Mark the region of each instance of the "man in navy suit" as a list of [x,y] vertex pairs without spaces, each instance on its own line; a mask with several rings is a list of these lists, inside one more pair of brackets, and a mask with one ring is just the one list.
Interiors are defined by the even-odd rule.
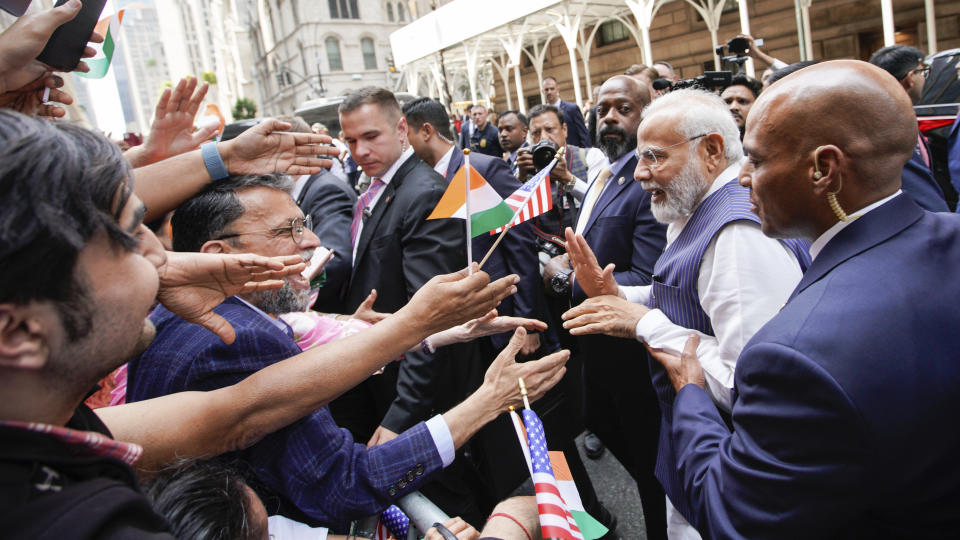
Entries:
[[[651,213],[650,196],[633,178],[637,162],[635,152],[642,109],[650,102],[649,90],[633,78],[621,75],[609,79],[602,85],[597,106],[599,142],[610,163],[590,182],[576,222],[576,230],[586,239],[602,267],[612,263],[616,266],[614,276],[619,284],[649,285],[655,264],[665,246],[665,226],[657,222]],[[660,412],[648,372],[644,349],[637,341],[603,336],[582,336],[577,338],[583,363],[587,427],[601,439],[636,480],[643,505],[648,538],[665,538],[666,523],[664,491],[654,476]],[[554,285],[557,292],[566,291],[572,305],[579,305],[587,296],[571,274],[569,257],[562,255],[551,260],[545,268],[544,279]]]
[[508,110],[501,114],[498,120],[498,131],[500,143],[504,151],[503,158],[511,172],[515,176],[519,178],[519,172],[517,164],[518,150],[528,146],[527,138],[528,130],[528,122],[526,116],[517,110]]
[[960,432],[943,423],[944,414],[960,409],[960,366],[957,362],[960,291],[956,270],[960,262],[960,220],[953,214],[925,212],[901,191],[901,170],[915,148],[918,128],[909,98],[887,72],[863,62],[844,60],[820,63],[788,76],[761,94],[749,117],[745,142],[748,159],[739,180],[751,190],[751,200],[767,236],[798,236],[811,240],[812,263],[783,309],[746,344],[736,367],[731,433],[704,390],[693,338],[680,357],[656,352],[678,393],[674,403],[672,435],[679,474],[698,529],[709,538],[940,538],[957,536],[960,500]]
[[[482,397],[480,411],[453,410],[414,425],[390,442],[370,449],[356,443],[348,430],[337,427],[326,406],[240,452],[238,457],[250,464],[273,510],[303,521],[341,527],[348,521],[378,512],[395,499],[417,488],[429,477],[452,462],[455,450],[506,406],[498,397],[490,401],[492,391],[514,396],[512,379],[509,389],[496,390],[490,383],[463,404]],[[300,353],[289,326],[271,315],[305,310],[310,291],[302,278],[289,279],[282,289],[230,297],[214,311],[233,325],[237,340],[228,346],[216,336],[161,307],[151,316],[158,333],[150,347],[130,364],[128,399],[133,402],[187,390],[211,390],[234,384],[265,367]],[[285,176],[239,176],[216,182],[180,206],[172,223],[176,250],[216,253],[251,252],[267,255],[300,254],[307,259],[320,242],[304,224],[304,216],[289,194],[292,183]],[[493,414],[483,416],[482,408]]]
[[542,85],[542,89],[545,99],[545,104],[554,106],[560,109],[564,116],[564,121],[568,126],[566,143],[582,148],[592,148],[591,139],[588,133],[581,110],[577,104],[561,100],[556,80],[553,76],[548,76],[543,79]]

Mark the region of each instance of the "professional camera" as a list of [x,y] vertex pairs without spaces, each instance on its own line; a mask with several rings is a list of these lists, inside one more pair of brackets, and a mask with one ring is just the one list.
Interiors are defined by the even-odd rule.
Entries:
[[[738,37],[733,37],[726,44],[726,48],[730,54],[729,56],[724,56],[724,45],[716,47],[715,52],[725,62],[731,62],[737,64],[738,68],[736,75],[745,75],[744,70],[744,65],[748,58],[750,47],[750,42],[746,38]],[[754,39],[754,45],[758,47],[763,45],[763,39]]]
[[551,162],[557,154],[559,147],[552,141],[546,138],[542,138],[539,142],[531,147],[530,151],[535,169],[539,172]]
[[711,91],[722,90],[731,84],[733,76],[732,71],[707,71],[702,75],[695,78],[680,80],[673,84],[671,90],[687,88],[693,88]]

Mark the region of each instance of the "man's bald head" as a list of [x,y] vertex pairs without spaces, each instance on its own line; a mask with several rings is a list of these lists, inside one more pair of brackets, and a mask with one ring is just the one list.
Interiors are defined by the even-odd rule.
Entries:
[[911,156],[917,141],[917,125],[909,98],[890,74],[865,62],[849,60],[836,60],[811,66],[790,75],[772,85],[758,98],[748,118],[744,146],[750,158],[741,173],[741,183],[753,189],[752,197],[766,233],[775,236],[796,236],[815,239],[838,220],[829,203],[829,193],[835,193],[842,209],[853,212],[894,193],[900,186],[902,168]]
[[898,81],[885,71],[865,62],[850,60],[838,60],[818,64],[792,74],[773,85],[758,98],[746,129],[791,140],[798,153],[807,153],[822,145],[835,145],[843,151],[858,179],[878,187],[899,182],[902,167],[910,158],[917,141],[917,122],[909,97],[902,92]]

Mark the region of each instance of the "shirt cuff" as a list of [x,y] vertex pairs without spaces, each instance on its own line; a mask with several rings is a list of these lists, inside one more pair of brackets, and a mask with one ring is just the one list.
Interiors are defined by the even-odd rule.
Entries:
[[425,422],[427,428],[429,432],[441,459],[443,467],[447,467],[454,461],[455,455],[455,449],[451,433],[445,421],[442,416],[438,414]]
[[[649,343],[649,339],[656,331],[658,327],[664,324],[672,324],[663,312],[657,309],[653,309],[643,316],[638,322],[635,328],[635,333],[638,341]],[[654,342],[649,345],[659,348]]]
[[784,68],[788,66],[789,64],[779,59],[774,58],[774,62],[771,66],[775,70],[779,70]]
[[631,302],[643,305],[647,305],[649,301],[650,297],[651,286],[647,285],[641,286],[620,286],[619,291],[623,293],[624,297]]
[[588,183],[581,179],[574,177],[574,185],[572,189],[573,194],[575,199],[582,202],[585,196],[587,190],[589,186]]

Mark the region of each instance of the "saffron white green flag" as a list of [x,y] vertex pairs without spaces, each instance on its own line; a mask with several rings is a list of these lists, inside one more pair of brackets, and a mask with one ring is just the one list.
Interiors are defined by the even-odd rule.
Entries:
[[[470,214],[471,236],[476,237],[506,224],[512,219],[514,212],[504,201],[500,196],[474,168],[470,165]],[[456,218],[466,219],[466,164],[458,170],[436,207],[426,219]]]
[[99,21],[95,27],[95,31],[104,36],[104,42],[101,44],[90,44],[97,52],[95,56],[84,61],[91,70],[86,73],[77,73],[78,76],[94,79],[99,79],[105,77],[110,66],[116,46],[116,40],[119,35],[119,28],[126,10],[122,9],[117,12]]

